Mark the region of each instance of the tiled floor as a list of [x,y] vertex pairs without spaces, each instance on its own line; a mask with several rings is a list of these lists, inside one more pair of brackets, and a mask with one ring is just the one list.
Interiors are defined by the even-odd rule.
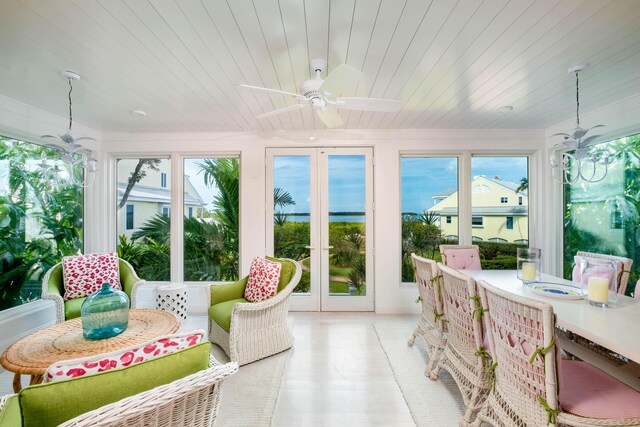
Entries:
[[[291,351],[283,379],[272,425],[276,427],[287,426],[322,426],[326,425],[355,427],[360,426],[414,426],[413,420],[378,340],[373,324],[374,320],[389,319],[405,319],[412,322],[416,316],[377,315],[372,313],[290,313],[290,319],[296,343]],[[182,329],[206,328],[206,316],[193,316],[188,319]],[[5,372],[0,377],[0,394],[10,393],[12,375]],[[217,356],[222,354],[218,347],[213,353]]]

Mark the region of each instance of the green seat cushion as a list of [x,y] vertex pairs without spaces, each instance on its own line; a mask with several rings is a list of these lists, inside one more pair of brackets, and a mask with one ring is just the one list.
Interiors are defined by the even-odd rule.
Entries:
[[17,427],[22,426],[22,419],[18,395],[13,395],[8,398],[3,407],[0,411],[0,426],[7,427]]
[[41,427],[56,426],[79,415],[125,398],[174,381],[205,369],[209,368],[210,342],[205,342],[178,352],[120,369],[105,372],[93,375],[61,381],[26,387],[19,394],[24,427],[36,426]]
[[212,305],[208,310],[209,317],[221,327],[226,331],[229,332],[230,328],[231,317],[233,306],[237,303],[247,303],[248,301],[243,298],[239,298]]
[[81,309],[82,303],[86,300],[86,296],[81,298],[78,298],[70,300],[64,302],[65,319],[68,320],[75,318],[80,317],[81,313]]
[[278,285],[278,292],[284,289],[290,281],[295,271],[295,267],[293,263],[289,261],[277,258],[266,257],[266,259],[273,262],[277,262],[281,264],[281,270],[280,277]]
[[221,285],[210,285],[210,296],[211,294],[210,304],[213,305],[223,302],[233,300],[240,298],[243,298],[246,285],[248,280],[248,276],[235,282]]

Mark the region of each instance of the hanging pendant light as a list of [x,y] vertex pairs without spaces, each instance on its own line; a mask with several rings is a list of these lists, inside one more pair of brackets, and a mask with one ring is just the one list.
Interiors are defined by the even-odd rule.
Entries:
[[[593,135],[585,138],[586,134],[593,129],[605,126],[597,125],[587,129],[581,128],[579,113],[580,104],[579,97],[579,72],[586,69],[591,65],[587,63],[574,66],[569,69],[568,73],[575,73],[576,83],[576,128],[570,133],[558,133],[551,136],[563,136],[565,140],[553,147],[550,157],[550,164],[553,180],[565,184],[574,184],[581,180],[590,183],[602,181],[607,174],[610,162],[609,153],[605,150],[598,150],[592,147],[601,135]],[[560,155],[560,161],[557,160]]]
[[[69,127],[67,132],[62,135],[42,135],[41,138],[51,138],[59,140],[63,144],[46,144],[46,146],[57,151],[59,158],[50,163],[43,152],[41,157],[41,161],[38,165],[41,169],[43,175],[53,186],[57,187],[64,184],[63,176],[68,173],[68,184],[77,185],[84,188],[91,186],[95,181],[95,174],[97,170],[97,160],[91,156],[91,151],[78,144],[78,141],[87,140],[95,140],[94,138],[86,137],[75,138],[72,133],[73,116],[72,113],[72,99],[71,95],[73,89],[72,82],[81,78],[79,74],[66,70],[62,74],[68,80],[69,88],[68,96],[69,104]],[[76,177],[76,172],[80,172],[82,176],[81,180]],[[65,167],[60,167],[60,162]]]

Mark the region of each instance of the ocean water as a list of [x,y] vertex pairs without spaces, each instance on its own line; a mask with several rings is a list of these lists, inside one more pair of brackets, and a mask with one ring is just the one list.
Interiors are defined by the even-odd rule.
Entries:
[[[329,215],[329,222],[346,222],[365,223],[365,215]],[[307,215],[290,215],[286,218],[288,222],[309,222],[311,216]]]

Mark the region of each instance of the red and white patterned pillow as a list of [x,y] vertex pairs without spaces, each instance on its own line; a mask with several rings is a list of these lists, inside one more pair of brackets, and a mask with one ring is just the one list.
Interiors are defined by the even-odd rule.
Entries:
[[261,258],[257,257],[252,260],[248,279],[244,294],[244,298],[250,302],[258,302],[263,301],[275,295],[276,295],[281,271],[281,263],[274,262]]
[[113,251],[108,253],[96,253],[77,256],[69,256],[62,259],[63,276],[65,293],[63,297],[64,301],[88,296],[100,290],[104,282],[109,283],[112,289],[121,289],[119,274],[119,262],[117,254]]
[[185,333],[168,335],[137,345],[92,357],[69,360],[54,363],[48,367],[44,375],[44,382],[52,382],[95,374],[109,370],[121,368],[149,360],[193,346],[201,342],[205,333],[202,329]]

